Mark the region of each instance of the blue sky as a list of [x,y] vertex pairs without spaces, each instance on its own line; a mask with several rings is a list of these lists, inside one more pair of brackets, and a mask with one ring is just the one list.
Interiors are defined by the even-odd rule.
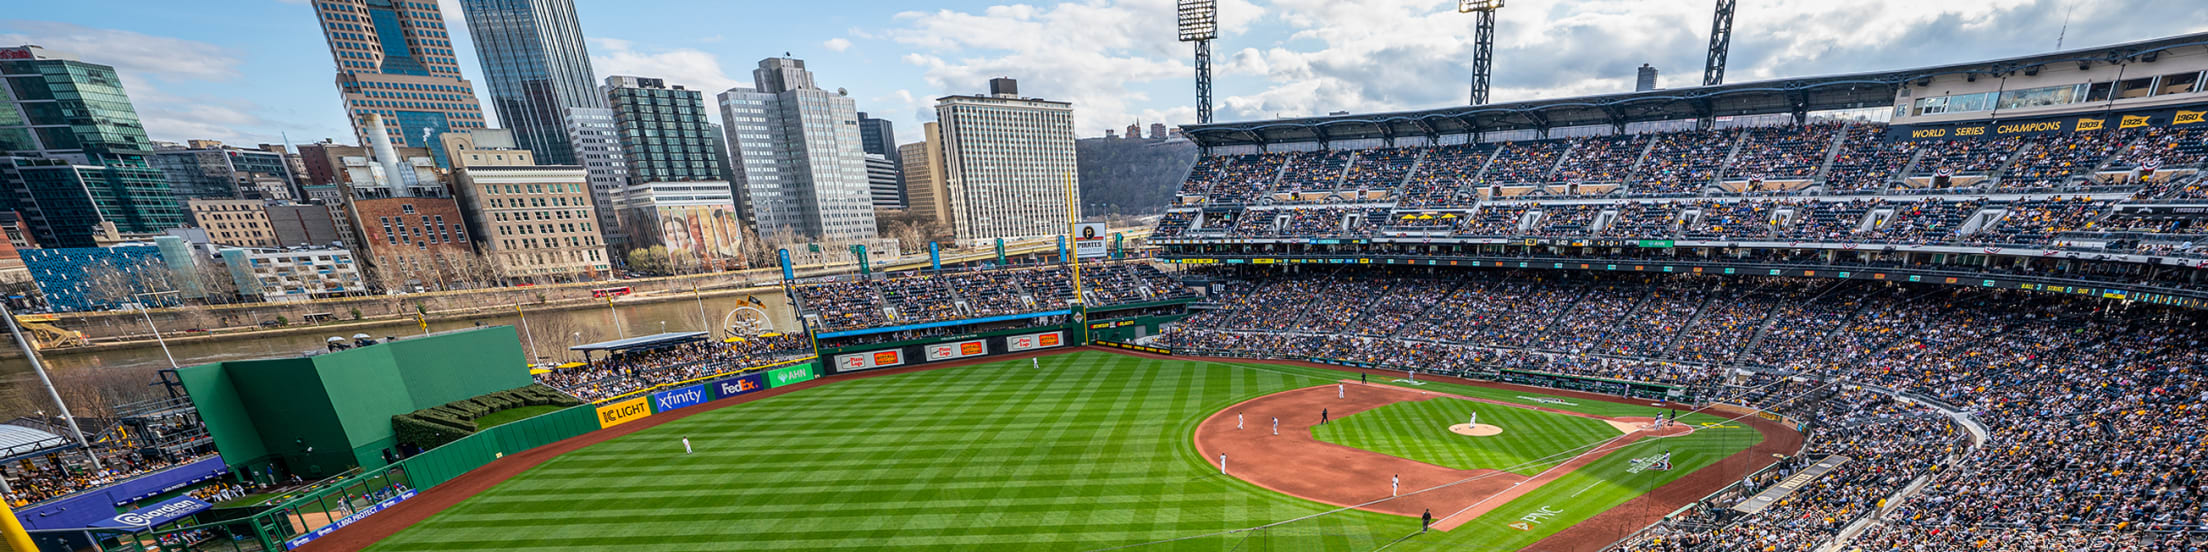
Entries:
[[[1025,95],[1073,101],[1081,136],[1095,136],[1135,121],[1193,122],[1190,48],[1174,41],[1173,0],[1090,0],[1026,3],[942,0],[797,2],[576,0],[597,73],[659,76],[710,94],[750,82],[749,70],[762,58],[788,52],[807,61],[822,88],[847,88],[862,110],[894,121],[906,142],[939,95],[979,92],[993,75],[1018,77]],[[141,0],[18,0],[0,19],[0,44],[35,43],[119,68],[153,139],[211,138],[242,144],[348,137],[329,57],[306,0],[224,0],[218,3]],[[1221,0],[1222,36],[1215,46],[1219,120],[1441,107],[1464,102],[1473,18],[1455,13],[1455,0]],[[2050,51],[2059,35],[2072,48],[2208,30],[2208,3],[2191,0],[2116,0],[2065,3],[2052,0],[1753,0],[1740,3],[1728,82],[1905,67]],[[1664,71],[1664,87],[1698,82],[1711,0],[1511,0],[1500,16],[1493,100],[1505,101],[1629,90],[1636,66],[1650,62]],[[441,0],[470,80],[480,73],[457,1]]]

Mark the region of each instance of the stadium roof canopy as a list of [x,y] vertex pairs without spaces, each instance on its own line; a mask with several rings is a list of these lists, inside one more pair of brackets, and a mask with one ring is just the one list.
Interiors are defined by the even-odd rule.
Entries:
[[2125,63],[2151,60],[2158,53],[2176,48],[2208,45],[2208,32],[2122,44],[1979,62],[1889,71],[1796,78],[1603,95],[1466,106],[1414,111],[1219,123],[1183,126],[1184,134],[1203,147],[1416,137],[1528,129],[1538,129],[1766,114],[1804,114],[1814,111],[1892,106],[1900,87],[1912,81],[1957,74],[1997,77],[2018,73],[2037,74],[2037,67],[2070,63]]
[[18,425],[12,424],[0,424],[0,456],[11,460],[25,455],[42,453],[52,449],[72,446],[74,442],[55,434],[44,430]]
[[570,350],[590,352],[597,351],[608,351],[617,352],[638,349],[653,349],[702,340],[707,336],[707,332],[669,332],[574,346]]

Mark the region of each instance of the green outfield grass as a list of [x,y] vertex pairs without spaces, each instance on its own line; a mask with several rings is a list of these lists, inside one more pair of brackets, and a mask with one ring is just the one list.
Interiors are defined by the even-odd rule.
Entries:
[[[1348,416],[1314,429],[1314,437],[1327,442],[1458,469],[1492,469],[1533,476],[1586,450],[1589,445],[1623,435],[1604,421],[1529,409],[1479,403],[1460,399],[1442,398],[1420,401],[1397,403]],[[1449,425],[1465,423],[1476,410],[1480,423],[1502,427],[1505,433],[1493,436],[1473,437],[1450,432]]]
[[[1200,419],[1235,403],[1265,394],[1339,380],[1342,372],[1307,368],[1147,359],[1097,352],[1079,352],[1043,358],[1040,371],[1023,360],[847,381],[713,410],[560,456],[377,544],[374,550],[787,550],[792,549],[1087,550],[1198,536],[1131,550],[1328,550],[1515,549],[1565,526],[1562,518],[1531,531],[1482,526],[1415,536],[1416,519],[1348,510],[1253,533],[1200,536],[1332,511],[1334,507],[1285,496],[1223,476],[1197,456],[1190,438]],[[1645,476],[1621,485],[1589,485],[1571,504],[1590,515],[1639,493]],[[689,437],[698,451],[684,456],[679,439]],[[1692,455],[1680,455],[1681,469],[1663,475],[1685,474]],[[1571,492],[1599,479],[1572,480]]]

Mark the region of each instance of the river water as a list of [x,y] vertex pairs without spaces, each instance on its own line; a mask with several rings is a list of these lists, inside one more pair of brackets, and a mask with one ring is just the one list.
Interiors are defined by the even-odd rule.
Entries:
[[[729,295],[645,303],[617,304],[610,309],[603,305],[558,311],[528,313],[522,347],[545,363],[581,359],[567,351],[571,345],[670,331],[713,331],[720,337],[725,324],[745,333],[797,330],[797,323],[786,298],[778,292],[749,295]],[[73,403],[161,397],[160,389],[151,385],[157,378],[156,371],[172,366],[159,344],[150,342],[140,346],[91,352],[41,351],[42,360],[73,409],[81,414],[100,411],[97,406]],[[411,321],[400,321],[367,329],[349,328],[271,336],[237,336],[212,341],[170,342],[167,349],[178,367],[223,361],[296,356],[306,351],[322,349],[329,337],[366,333],[376,338],[422,336],[423,328]],[[0,420],[52,409],[26,358],[0,358]],[[510,312],[503,315],[464,320],[430,321],[428,331],[435,332],[481,325],[514,325],[521,334],[522,319]],[[15,347],[11,340],[0,338],[0,345]]]

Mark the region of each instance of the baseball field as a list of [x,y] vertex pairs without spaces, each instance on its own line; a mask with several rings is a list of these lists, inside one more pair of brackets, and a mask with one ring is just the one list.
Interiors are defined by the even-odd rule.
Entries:
[[[1749,466],[1767,428],[1695,413],[1667,432],[1627,430],[1666,410],[1572,393],[1434,382],[1402,383],[1383,373],[1360,386],[1354,373],[1307,366],[1152,358],[1088,350],[1043,357],[1036,369],[1026,359],[861,378],[704,411],[553,458],[375,544],[374,550],[1028,549],[1229,550],[1519,549],[1570,550],[1601,546],[1696,497],[1694,486],[1721,486]],[[1236,412],[1288,412],[1277,441],[1256,425],[1230,430]],[[1449,431],[1474,412],[1502,433],[1474,438]],[[1431,510],[1451,529],[1421,532],[1415,508]],[[1687,497],[1642,496],[1723,459],[1727,464],[1657,493]],[[1400,465],[1416,470],[1391,498],[1390,478]],[[1331,482],[1315,490],[1295,490],[1298,477]],[[1325,426],[1305,403],[1331,405]],[[1667,451],[1671,470],[1648,469]],[[1226,475],[1215,460],[1230,454]]]

